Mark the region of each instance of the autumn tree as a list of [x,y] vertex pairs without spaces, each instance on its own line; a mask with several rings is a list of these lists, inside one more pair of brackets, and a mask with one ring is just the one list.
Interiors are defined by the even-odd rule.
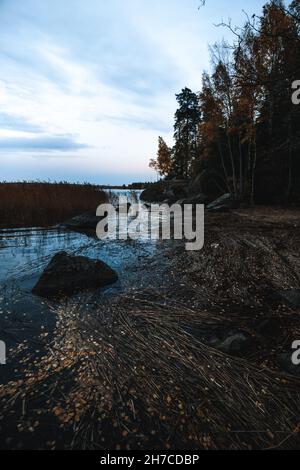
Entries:
[[159,137],[158,142],[157,160],[153,159],[150,162],[150,168],[152,168],[160,174],[160,176],[166,176],[170,173],[171,167],[171,161],[172,149],[168,147],[168,146],[162,137]]
[[259,39],[259,52],[261,59],[261,67],[258,72],[263,86],[263,92],[260,115],[262,121],[266,123],[265,127],[261,129],[262,137],[260,152],[264,168],[261,174],[265,173],[272,187],[277,187],[279,191],[285,193],[286,199],[290,199],[293,183],[293,171],[297,130],[296,123],[300,121],[297,118],[297,110],[291,102],[291,85],[300,72],[299,66],[300,52],[299,36],[297,26],[292,16],[286,13],[284,3],[280,0],[274,0],[265,6],[260,22]]
[[[176,96],[179,106],[175,116],[175,144],[172,150],[167,152],[169,165],[165,167],[166,171],[160,174],[179,177],[201,176],[201,185],[209,193],[231,192],[238,200],[250,202],[275,202],[300,201],[300,106],[296,106],[292,101],[292,83],[300,79],[300,0],[293,0],[289,7],[281,0],[271,0],[265,5],[261,16],[246,16],[244,27],[234,28],[230,22],[226,25],[233,34],[233,44],[223,43],[211,47],[212,69],[210,74],[204,72],[200,94],[196,94],[186,87]],[[158,170],[157,160],[151,165]]]
[[235,94],[233,108],[233,118],[236,128],[239,158],[239,196],[241,200],[246,199],[254,203],[255,182],[255,178],[257,159],[257,132],[262,85],[258,73],[261,57],[259,53],[259,45],[257,36],[247,23],[244,29],[240,35],[234,51]]
[[201,112],[201,122],[199,126],[199,155],[197,159],[194,163],[194,173],[202,174],[203,178],[206,183],[204,187],[209,185],[217,188],[223,191],[227,191],[232,192],[232,180],[229,171],[229,166],[226,153],[224,149],[224,134],[223,121],[222,104],[219,100],[211,78],[207,73],[204,73],[202,79],[202,89],[199,96],[199,101]]

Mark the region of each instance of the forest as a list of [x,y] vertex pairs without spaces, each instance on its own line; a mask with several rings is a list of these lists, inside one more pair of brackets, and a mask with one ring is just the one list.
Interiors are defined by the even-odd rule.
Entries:
[[157,158],[151,160],[150,165],[164,180],[197,178],[204,193],[214,195],[231,192],[237,200],[252,204],[297,204],[300,200],[300,107],[298,98],[300,81],[300,1],[295,0],[287,7],[282,0],[272,0],[265,5],[261,16],[245,14],[245,25],[236,28],[230,21],[217,26],[230,29],[234,39],[232,44],[223,41],[210,47],[211,61],[211,71],[203,73],[201,91],[196,93],[186,87],[176,97],[179,106],[175,114],[174,135],[174,146],[170,147],[160,136]]

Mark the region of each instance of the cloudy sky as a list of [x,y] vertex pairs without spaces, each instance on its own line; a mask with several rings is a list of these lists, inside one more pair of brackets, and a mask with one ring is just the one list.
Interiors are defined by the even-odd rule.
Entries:
[[174,94],[186,86],[196,91],[200,89],[202,72],[209,69],[208,45],[225,37],[230,39],[230,34],[223,29],[214,27],[222,19],[232,18],[235,24],[241,24],[244,19],[243,8],[252,13],[261,11],[264,0],[207,0],[207,6],[198,10],[200,0],[0,0],[0,180],[20,180],[27,179],[83,181],[116,184],[155,179],[155,175],[148,168],[149,159],[155,156],[158,136],[163,136],[171,145],[173,117],[176,107]]

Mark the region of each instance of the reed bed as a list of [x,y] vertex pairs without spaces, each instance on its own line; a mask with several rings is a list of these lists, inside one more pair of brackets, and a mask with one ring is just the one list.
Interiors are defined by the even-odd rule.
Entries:
[[67,219],[88,211],[95,210],[102,202],[106,201],[106,194],[96,186],[85,184],[71,184],[63,182],[53,183],[37,182],[8,183],[4,182],[0,184],[0,228],[34,227],[32,226],[45,227],[61,223]]
[[[192,328],[200,325],[210,327],[224,324],[224,317],[199,309],[188,308],[165,297],[161,293],[133,291],[110,300],[99,300],[90,298],[67,301],[55,310],[59,318],[53,342],[46,355],[40,360],[30,362],[30,357],[26,357],[26,376],[0,388],[1,426],[9,447],[33,448],[110,449],[287,449],[299,446],[300,380],[248,361],[226,355],[204,344],[186,330],[186,324]],[[225,322],[230,325],[232,319],[228,318]]]

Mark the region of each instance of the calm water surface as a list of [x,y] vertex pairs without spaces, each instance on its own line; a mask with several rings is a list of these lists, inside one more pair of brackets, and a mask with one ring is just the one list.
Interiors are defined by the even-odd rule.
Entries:
[[[0,285],[13,283],[17,286],[28,291],[32,289],[38,278],[53,256],[60,251],[64,251],[76,256],[84,256],[94,259],[101,259],[117,271],[122,282],[126,282],[136,271],[149,257],[153,256],[161,244],[150,240],[146,237],[135,240],[100,240],[92,236],[57,228],[49,229],[34,228],[30,229],[0,230]],[[112,200],[116,203],[118,195],[127,196],[130,202],[135,203],[139,201],[140,192],[114,191],[111,195]],[[139,202],[142,214],[145,220],[148,220],[148,210]]]

